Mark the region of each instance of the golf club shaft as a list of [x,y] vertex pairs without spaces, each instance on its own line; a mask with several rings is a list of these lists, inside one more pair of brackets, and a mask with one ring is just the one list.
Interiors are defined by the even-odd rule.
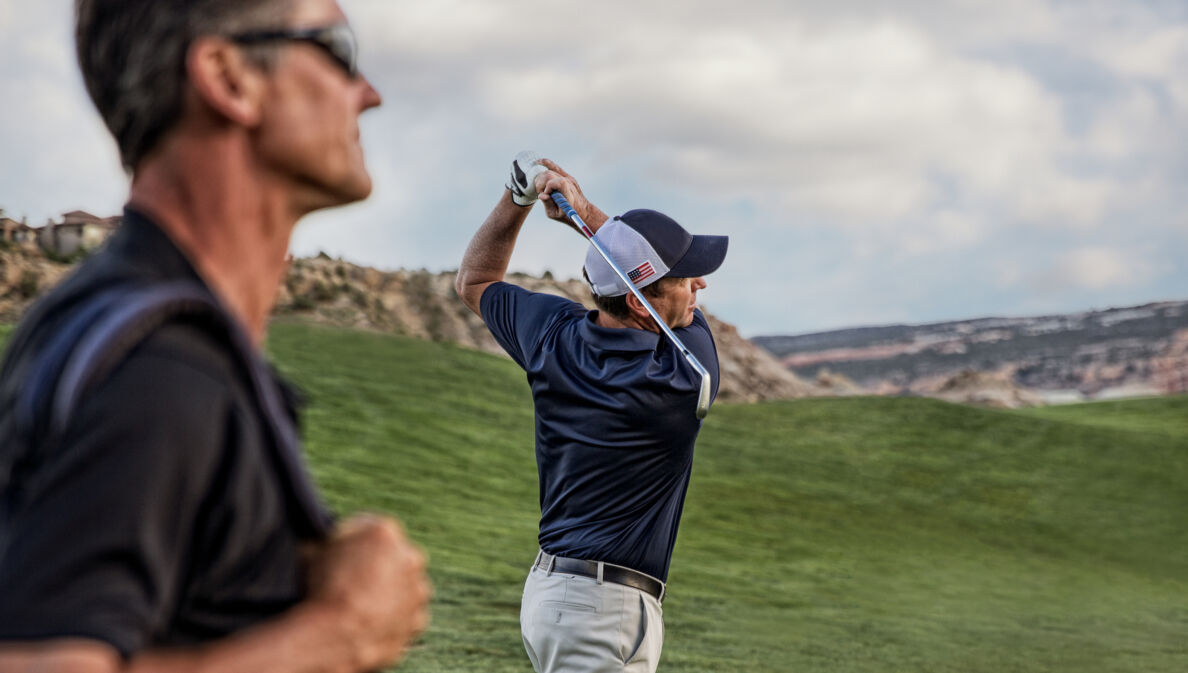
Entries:
[[594,236],[594,232],[590,229],[560,191],[552,191],[549,196],[590,242],[631,292],[640,301],[659,328],[679,350],[701,377],[699,396],[696,411],[697,418],[704,418],[708,412],[712,385],[711,377],[706,369],[676,335],[603,246]]

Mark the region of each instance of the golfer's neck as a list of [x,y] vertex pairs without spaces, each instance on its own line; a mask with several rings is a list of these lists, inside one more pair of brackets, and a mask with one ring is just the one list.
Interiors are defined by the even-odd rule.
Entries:
[[596,323],[602,327],[617,328],[621,329],[626,328],[638,329],[659,334],[660,330],[651,318],[640,319],[635,316],[631,316],[626,320],[621,320],[603,311],[599,311]]

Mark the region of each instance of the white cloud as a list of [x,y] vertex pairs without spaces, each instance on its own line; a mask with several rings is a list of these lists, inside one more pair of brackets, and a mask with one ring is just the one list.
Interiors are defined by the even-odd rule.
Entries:
[[[487,104],[508,117],[545,122],[562,119],[586,129],[604,129],[598,140],[624,154],[648,147],[660,175],[728,198],[761,192],[782,195],[786,205],[860,219],[903,216],[931,205],[930,172],[948,173],[974,194],[1011,198],[1018,188],[1019,164],[1028,165],[1028,185],[1058,178],[1054,153],[1067,144],[1057,103],[1022,72],[945,53],[931,38],[903,22],[850,23],[822,28],[800,25],[791,17],[777,27],[753,25],[758,34],[749,36],[707,26],[696,46],[661,40],[673,48],[660,57],[632,44],[622,44],[613,62],[602,64],[593,78],[572,74],[564,63],[541,65],[525,73],[512,67],[494,70],[487,79]],[[1026,215],[1035,210],[1033,202],[1019,199],[1015,208]],[[1083,206],[1069,216],[1083,218]],[[1058,185],[1068,192],[1070,179]]]
[[1118,45],[1118,50],[1112,50],[1105,59],[1119,74],[1152,78],[1152,80],[1166,80],[1175,75],[1182,77],[1188,63],[1188,26],[1168,26],[1139,37],[1131,42]]
[[[368,203],[317,215],[297,231],[293,247],[304,254],[320,249],[378,266],[452,268],[499,190],[508,157],[527,146],[560,158],[608,210],[643,205],[665,209],[702,232],[720,227],[735,237],[728,265],[713,280],[712,308],[770,332],[789,324],[865,322],[864,318],[909,320],[924,307],[957,307],[967,316],[981,310],[950,298],[963,290],[984,296],[987,312],[1014,313],[1032,296],[1086,303],[1114,283],[1138,296],[1181,294],[1185,200],[1183,147],[1188,143],[1188,24],[1151,3],[1105,0],[1062,1],[804,0],[691,1],[680,3],[445,0],[418,3],[342,0],[363,46],[362,68],[385,96],[385,106],[364,117],[364,138],[377,189]],[[0,147],[23,160],[0,168],[0,208],[52,216],[76,206],[105,213],[117,208],[125,188],[113,147],[77,80],[70,38],[69,3],[0,2]],[[572,275],[580,264],[581,242],[533,214],[512,268]],[[751,302],[755,287],[774,287],[796,310],[772,309],[766,295]]]
[[1155,148],[1152,144],[1164,142],[1165,136],[1162,132],[1162,119],[1164,114],[1159,103],[1149,90],[1133,89],[1116,99],[1102,106],[1087,135],[1087,145],[1094,155],[1109,160],[1124,159],[1134,153],[1137,145],[1148,151]]
[[118,213],[126,188],[113,144],[84,92],[74,59],[68,3],[15,3],[0,26],[0,98],[6,102],[0,108],[0,144],[4,149],[5,161],[0,164],[0,206],[16,217],[27,216],[35,226],[68,210],[82,208],[104,215]]
[[919,257],[929,255],[954,255],[973,246],[984,238],[987,226],[984,220],[975,215],[955,210],[944,210],[930,215],[919,227],[904,233],[898,250],[904,257]]
[[[747,198],[759,193],[779,198],[782,207],[837,217],[866,226],[871,220],[904,217],[939,206],[936,177],[951,181],[967,199],[1000,201],[1007,214],[1048,226],[1093,226],[1117,195],[1105,183],[1068,174],[1061,165],[1067,152],[1078,151],[1065,128],[1061,102],[1021,68],[972,57],[910,17],[854,19],[851,15],[811,24],[795,10],[767,10],[740,14],[718,23],[703,22],[690,39],[688,14],[662,22],[642,8],[627,26],[608,8],[581,10],[583,34],[601,35],[600,40],[558,42],[556,33],[500,44],[500,15],[480,31],[471,20],[444,40],[394,37],[390,48],[467,64],[465,78],[477,86],[485,113],[505,124],[570,127],[599,145],[608,158],[648,154],[655,178],[724,198]],[[422,8],[399,32],[425,31],[429,17]]]
[[1019,214],[1034,224],[1064,226],[1095,225],[1116,194],[1115,183],[1111,180],[1078,178],[1052,171],[1041,170],[1039,175],[1033,175],[1032,167],[1023,167],[1015,173],[1019,178],[1012,189]]
[[1139,260],[1133,259],[1124,251],[1100,247],[1089,247],[1067,252],[1057,259],[1056,273],[1068,283],[1072,285],[1089,289],[1099,290],[1121,285],[1140,283],[1149,272],[1146,265]]
[[1047,263],[1033,266],[1015,262],[1000,267],[998,281],[1004,285],[1023,287],[1042,295],[1070,290],[1083,290],[1100,291],[1140,285],[1147,282],[1158,272],[1163,270],[1153,258],[1136,250],[1097,245],[1091,245],[1057,253]]

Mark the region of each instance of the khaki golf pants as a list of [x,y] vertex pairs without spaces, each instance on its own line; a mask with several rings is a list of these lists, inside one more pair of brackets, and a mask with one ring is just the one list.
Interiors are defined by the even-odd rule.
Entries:
[[523,642],[536,673],[653,673],[657,667],[663,643],[664,630],[661,604],[656,598],[637,589],[609,582],[600,583],[595,579],[532,568],[525,583],[520,616]]

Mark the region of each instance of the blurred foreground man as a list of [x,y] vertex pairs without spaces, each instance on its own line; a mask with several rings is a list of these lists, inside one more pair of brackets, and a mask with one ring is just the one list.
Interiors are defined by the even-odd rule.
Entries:
[[[569,299],[529,291],[502,281],[520,229],[538,194],[561,192],[674,332],[712,374],[715,395],[719,379],[716,349],[706,319],[696,307],[696,293],[707,286],[702,277],[720,267],[727,250],[726,236],[692,236],[666,215],[650,210],[632,210],[612,220],[586,200],[575,180],[548,159],[535,165],[523,152],[514,163],[508,189],[468,246],[459,272],[456,290],[466,305],[481,316],[499,343],[527,373],[534,400],[541,514],[538,552],[525,585],[521,609],[522,636],[529,658],[538,673],[651,672],[657,668],[663,640],[662,607],[670,561],[691,472],[694,444],[702,422],[695,415],[701,380],[603,258],[591,246],[584,267],[598,310],[589,311]],[[550,199],[545,207],[552,220],[567,221]]]
[[372,187],[359,144],[357,117],[381,102],[378,94],[356,70],[354,37],[334,0],[77,0],[77,49],[86,87],[112,133],[133,181],[123,225],[105,248],[32,309],[13,337],[0,380],[0,671],[371,671],[397,660],[427,623],[428,584],[423,556],[391,518],[359,516],[337,524],[321,505],[301,461],[293,396],[266,364],[260,349],[285,266],[290,235],[299,218],[314,210],[365,199]]

